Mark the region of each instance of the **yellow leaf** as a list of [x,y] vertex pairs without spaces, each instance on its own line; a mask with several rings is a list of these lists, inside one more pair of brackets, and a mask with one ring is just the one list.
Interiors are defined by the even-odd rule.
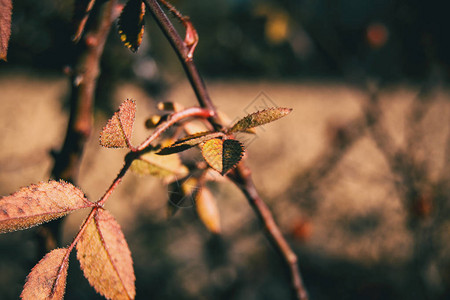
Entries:
[[98,209],[95,213],[94,217],[89,221],[81,237],[76,246],[77,250],[77,257],[85,276],[94,289],[108,299],[118,300],[123,299],[134,299],[135,295],[135,277],[133,268],[133,264],[130,251],[119,224],[116,221],[112,215],[103,209]]
[[181,178],[187,176],[189,171],[186,166],[183,165],[178,155],[164,156],[157,155],[153,152],[149,152],[139,157],[139,159],[134,160],[131,166],[131,170],[139,174],[146,175],[151,175],[156,176],[162,179],[167,183]]
[[202,153],[205,160],[213,169],[217,171],[223,175],[235,166],[241,159],[244,152],[244,149],[242,145],[239,141],[232,139],[223,140],[219,139],[212,139],[205,142],[201,145]]
[[68,266],[68,260],[65,256],[68,250],[64,248],[60,249],[54,249],[43,258],[39,262],[32,270],[28,276],[22,292],[20,296],[22,300],[54,300],[63,299],[65,289]]

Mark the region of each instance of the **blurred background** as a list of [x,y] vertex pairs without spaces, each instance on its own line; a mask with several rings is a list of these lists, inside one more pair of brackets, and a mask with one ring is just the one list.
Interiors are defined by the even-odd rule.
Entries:
[[[189,15],[200,36],[194,59],[204,78],[216,106],[232,120],[268,106],[293,107],[293,112],[287,117],[258,129],[256,138],[243,137],[256,186],[273,211],[282,231],[298,255],[301,272],[312,299],[450,299],[450,99],[448,80],[450,62],[449,19],[440,1],[332,0],[263,1],[241,0],[180,1],[171,1],[185,15]],[[166,218],[167,191],[157,179],[128,174],[107,205],[122,226],[133,255],[138,299],[290,299],[289,277],[281,259],[265,238],[260,224],[244,198],[232,184],[219,178],[211,185],[220,209],[223,233],[217,238],[205,229],[190,206],[179,210],[171,219]],[[73,63],[77,51],[71,42],[72,1],[45,0],[41,1],[21,0],[14,3],[12,32],[7,63],[0,61],[0,194],[7,195],[24,186],[48,179],[53,162],[50,151],[62,147],[68,115],[69,80],[62,70]],[[159,101],[177,101],[187,106],[196,105],[195,97],[175,55],[151,18],[147,15],[145,39],[135,55],[122,45],[114,26],[104,52],[96,97],[95,128],[84,155],[78,184],[93,202],[101,196],[122,166],[124,151],[99,148],[97,136],[109,117],[126,98],[136,99],[138,108],[134,143],[138,145],[150,132],[143,126],[146,118],[156,112],[155,103]],[[0,299],[17,299],[29,270],[42,258],[37,254],[36,235],[39,228],[0,235]],[[76,259],[71,259],[65,299],[101,299],[82,276]],[[64,241],[69,244],[87,212],[81,212],[65,218]]]

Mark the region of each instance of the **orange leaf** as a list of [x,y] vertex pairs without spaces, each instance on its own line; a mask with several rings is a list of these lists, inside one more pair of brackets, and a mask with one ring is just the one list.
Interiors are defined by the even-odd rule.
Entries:
[[12,0],[0,0],[0,60],[5,60],[6,62],[7,53],[9,42],[11,31],[11,26],[12,4]]
[[250,114],[246,116],[237,122],[228,132],[244,132],[249,129],[255,127],[274,121],[285,116],[290,113],[293,109],[287,108],[274,107],[276,108],[270,108]]
[[201,145],[202,150],[202,154],[207,163],[214,169],[223,175],[228,171],[234,167],[241,159],[244,152],[243,145],[239,141],[232,139],[223,140],[219,139],[212,139],[205,142]]
[[110,213],[102,209],[98,209],[95,213],[94,217],[87,223],[84,231],[76,246],[77,250],[77,256],[85,276],[96,291],[103,295],[108,299],[134,299],[135,295],[135,278],[131,254],[119,224]]
[[78,42],[84,30],[85,25],[91,11],[94,5],[95,1],[96,0],[75,0],[74,7],[73,20],[72,20],[75,31],[74,38],[73,36],[73,41]]
[[41,299],[44,300],[50,299],[52,300],[63,299],[65,289],[68,266],[68,257],[65,257],[67,253],[68,249],[63,248],[61,249],[54,249],[43,258],[39,262],[31,271],[28,276],[22,292],[20,296],[23,300],[37,300]]
[[212,194],[208,189],[204,187],[197,193],[196,202],[196,207],[198,215],[208,230],[209,230],[213,233],[219,234],[221,230],[220,220],[220,216],[216,201]]
[[135,100],[127,99],[120,105],[119,109],[108,122],[106,126],[104,127],[100,136],[100,144],[105,147],[112,148],[120,148],[129,147],[134,123],[136,107]]
[[125,46],[127,46],[132,52],[136,52],[140,45],[141,44],[144,31],[144,25],[145,5],[142,0],[129,0],[125,5],[120,16],[119,17],[118,26],[120,37]]
[[63,216],[75,210],[93,206],[93,204],[86,199],[82,191],[75,187],[71,184],[63,181],[50,181],[23,188],[9,196],[3,197],[0,201],[0,233],[8,232],[31,227]]

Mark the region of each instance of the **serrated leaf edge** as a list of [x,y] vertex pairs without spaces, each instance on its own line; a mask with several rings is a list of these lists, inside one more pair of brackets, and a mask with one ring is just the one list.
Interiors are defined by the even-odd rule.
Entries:
[[[250,129],[270,123],[288,115],[293,109],[292,108],[278,107],[271,107],[273,108],[268,108],[249,114],[237,121],[236,122],[229,130],[228,128],[228,133],[241,132],[245,132],[249,130]],[[239,124],[245,122],[243,121],[252,117],[270,110],[275,110],[273,111],[280,110],[285,110],[286,112],[285,114],[274,119],[263,123],[241,129],[237,128]]]

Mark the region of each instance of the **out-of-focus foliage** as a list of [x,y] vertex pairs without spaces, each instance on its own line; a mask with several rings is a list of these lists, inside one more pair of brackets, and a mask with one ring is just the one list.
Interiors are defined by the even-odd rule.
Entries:
[[[352,74],[366,73],[391,79],[412,78],[422,78],[431,61],[443,64],[448,68],[450,61],[450,43],[443,28],[450,28],[450,22],[438,1],[394,1],[382,0],[360,1],[356,0],[340,1],[279,1],[221,0],[201,1],[172,1],[183,14],[190,16],[200,36],[200,42],[196,50],[195,59],[201,70],[209,76],[268,76],[272,77],[301,76],[327,76],[342,75],[343,70]],[[71,2],[51,0],[39,1],[24,0],[14,3],[13,24],[9,60],[9,64],[59,70],[71,61],[73,53],[71,45]],[[109,47],[103,60],[103,67],[111,75],[128,76],[134,74],[146,80],[155,80],[162,76],[152,57],[157,57],[159,63],[176,65],[177,61],[153,21],[150,20],[145,45],[134,58],[124,53],[122,45]],[[118,45],[116,33],[111,44]]]

